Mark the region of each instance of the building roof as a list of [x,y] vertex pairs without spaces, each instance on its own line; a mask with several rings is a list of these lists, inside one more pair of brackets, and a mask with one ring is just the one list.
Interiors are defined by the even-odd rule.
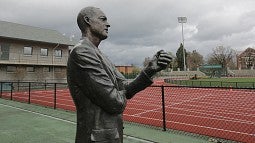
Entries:
[[[248,47],[246,50],[239,54],[239,57],[243,56],[253,56],[251,57],[255,56],[255,49]],[[251,55],[249,55],[249,54],[250,54]]]
[[61,44],[68,45],[73,45],[75,44],[66,37],[59,32],[55,30],[45,29],[42,28],[25,25],[9,22],[4,21],[0,21],[0,37],[4,37],[7,38],[24,40],[35,41],[41,42]]

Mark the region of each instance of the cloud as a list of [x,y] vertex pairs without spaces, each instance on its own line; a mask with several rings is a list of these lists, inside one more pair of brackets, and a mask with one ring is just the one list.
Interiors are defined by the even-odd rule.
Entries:
[[205,0],[201,1],[193,0],[127,0],[74,0],[28,0],[24,1],[16,0],[0,0],[0,19],[7,21],[56,30],[68,36],[74,36],[77,40],[81,35],[76,23],[76,17],[81,8],[88,6],[93,6],[101,8],[106,14],[111,25],[109,32],[109,38],[101,43],[100,49],[116,64],[120,65],[129,64],[133,64],[141,66],[145,57],[152,56],[158,50],[163,49],[171,52],[175,54],[182,40],[181,31],[181,24],[178,24],[177,17],[182,16],[186,16],[188,20],[184,25],[184,29],[185,47],[187,51],[195,50],[205,56],[211,52],[213,48],[219,45],[229,46],[237,50],[243,50],[248,47],[255,47],[254,33],[255,19],[254,0],[247,0],[243,1],[237,0]]

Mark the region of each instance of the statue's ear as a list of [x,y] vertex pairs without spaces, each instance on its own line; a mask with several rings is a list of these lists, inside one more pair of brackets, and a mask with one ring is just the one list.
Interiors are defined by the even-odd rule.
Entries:
[[84,18],[85,24],[86,22],[89,26],[90,25],[90,21],[89,17],[85,16]]

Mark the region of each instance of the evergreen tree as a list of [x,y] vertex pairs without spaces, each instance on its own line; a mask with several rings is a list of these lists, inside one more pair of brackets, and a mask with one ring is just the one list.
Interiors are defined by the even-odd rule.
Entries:
[[[184,65],[183,50],[183,45],[181,42],[180,46],[177,51],[176,54],[177,65],[179,66],[176,66],[182,70],[184,70]],[[185,58],[186,59],[187,55],[186,51],[184,48]],[[187,65],[187,62],[186,61],[188,60],[185,60],[185,64]]]

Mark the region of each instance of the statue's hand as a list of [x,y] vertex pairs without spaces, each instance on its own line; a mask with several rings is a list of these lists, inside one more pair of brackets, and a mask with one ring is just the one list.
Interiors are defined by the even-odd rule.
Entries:
[[157,52],[147,66],[145,67],[144,72],[150,77],[151,77],[157,73],[158,72],[164,69],[166,69],[167,65],[172,61],[172,57],[169,54],[162,50],[161,50]]

